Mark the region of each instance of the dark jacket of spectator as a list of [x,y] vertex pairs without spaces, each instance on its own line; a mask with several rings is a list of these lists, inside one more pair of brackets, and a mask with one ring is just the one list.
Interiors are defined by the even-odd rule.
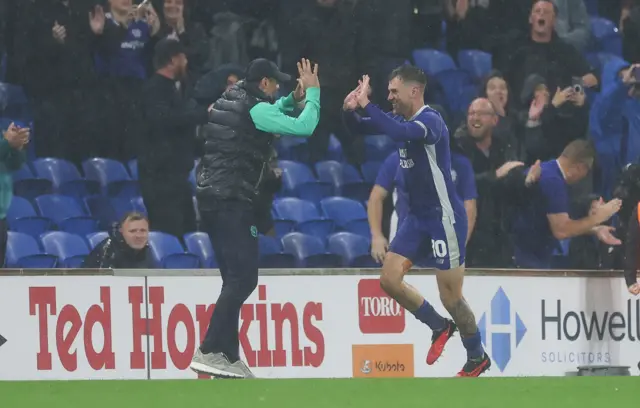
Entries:
[[[29,9],[26,5],[29,19],[23,23],[28,25],[26,36],[21,38],[21,46],[26,47],[25,70],[25,83],[27,91],[31,94],[44,94],[64,90],[81,88],[92,85],[95,79],[93,52],[99,38],[91,30],[89,22],[89,12],[98,1],[86,0],[70,0],[67,7],[61,0],[36,0]],[[66,37],[63,43],[56,41],[52,33],[52,29],[56,23],[66,29]]]
[[194,137],[195,129],[198,124],[206,123],[208,116],[206,108],[195,106],[185,99],[176,86],[176,81],[159,74],[154,74],[146,83],[143,90],[143,103],[147,124],[150,128],[144,134],[138,158],[139,171],[148,173],[157,179],[165,175],[185,181],[194,164],[196,146]]
[[561,39],[581,51],[585,51],[591,39],[591,30],[589,17],[584,0],[555,0],[554,3],[558,10],[555,29]]
[[582,54],[571,45],[563,41],[554,33],[551,41],[547,43],[537,43],[528,37],[520,42],[513,53],[509,53],[506,61],[502,63],[500,68],[505,74],[509,83],[516,95],[521,95],[523,90],[526,79],[535,74],[539,75],[544,78],[544,82],[552,93],[559,87],[563,89],[572,85],[573,77],[582,77],[592,72],[590,66]]
[[269,169],[265,173],[262,183],[260,184],[258,196],[254,199],[254,205],[256,217],[256,226],[259,232],[266,235],[273,234],[274,223],[273,218],[271,213],[274,195],[281,190],[282,186],[281,169],[277,169],[277,152],[272,147],[271,152],[271,158],[269,162]]
[[256,196],[257,190],[267,171],[270,148],[273,138],[272,134],[258,130],[251,119],[249,111],[260,102],[273,102],[271,98],[254,85],[240,81],[229,90],[214,104],[214,108],[210,115],[209,122],[200,128],[198,137],[204,144],[204,155],[198,165],[197,197],[209,197],[221,200],[232,199],[252,202]]
[[297,73],[296,63],[303,57],[320,64],[319,74],[324,96],[328,89],[337,89],[341,91],[353,88],[353,84],[357,82],[359,75],[367,71],[368,66],[375,54],[372,49],[373,45],[370,38],[366,32],[367,28],[362,20],[359,5],[354,6],[351,1],[339,0],[335,7],[324,7],[314,4],[309,6],[301,16],[296,17],[290,25],[288,39],[282,47],[283,62],[282,64],[284,71],[293,74]]
[[475,175],[476,184],[478,192],[477,205],[477,219],[474,232],[469,243],[470,261],[479,267],[509,267],[512,254],[508,235],[510,218],[509,205],[512,199],[516,199],[514,192],[509,186],[522,183],[512,181],[513,177],[521,178],[518,171],[513,170],[502,179],[498,179],[496,172],[506,162],[518,160],[515,145],[513,138],[505,139],[493,138],[487,155],[477,147],[473,138],[467,135],[465,131],[459,130],[456,134],[456,138],[465,155],[470,159]]
[[100,269],[152,269],[156,266],[150,253],[150,249],[148,245],[139,250],[130,247],[125,241],[121,233],[115,227],[108,237],[96,246],[85,259],[82,265],[83,268]]
[[[599,241],[595,236],[588,234],[571,238],[569,245],[569,269],[586,270],[611,269],[615,269],[615,260],[619,247],[609,246]],[[598,201],[600,197],[595,195],[591,195],[580,201],[571,215],[571,219],[581,219],[588,216],[592,208],[594,202]],[[615,234],[618,235],[618,230]]]
[[241,66],[233,64],[226,64],[218,68],[210,71],[201,77],[196,83],[193,92],[193,96],[200,105],[208,106],[215,102],[220,98],[227,88],[233,85],[230,81],[235,80],[236,82],[244,77],[245,71]]

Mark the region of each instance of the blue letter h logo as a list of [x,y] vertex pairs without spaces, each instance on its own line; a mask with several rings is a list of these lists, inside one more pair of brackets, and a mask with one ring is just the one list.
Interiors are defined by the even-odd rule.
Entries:
[[511,306],[510,301],[501,286],[494,296],[491,302],[491,308],[489,312],[489,322],[487,322],[487,313],[483,313],[478,323],[478,328],[481,334],[483,344],[502,373],[511,359],[513,350],[520,344],[527,330],[519,315],[515,312]]

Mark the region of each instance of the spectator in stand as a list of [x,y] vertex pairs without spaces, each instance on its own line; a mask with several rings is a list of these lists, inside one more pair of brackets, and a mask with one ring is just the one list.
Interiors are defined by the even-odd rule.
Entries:
[[[393,239],[397,230],[407,214],[408,206],[408,197],[403,188],[402,175],[399,164],[400,160],[398,153],[394,152],[384,161],[370,195],[367,207],[368,216],[372,237],[371,254],[375,261],[381,264],[388,249],[388,245]],[[476,205],[477,192],[473,170],[469,161],[459,150],[455,144],[451,143],[452,147],[451,162],[451,174],[459,197],[463,200],[468,222],[468,231],[466,241],[468,242],[474,229],[477,214]],[[393,199],[394,210],[391,214],[388,240],[383,231],[384,217],[384,203],[391,191]]]
[[413,11],[411,25],[411,34],[410,39],[413,41],[412,48],[438,48],[440,40],[442,36],[442,21],[445,9],[443,0],[412,0]]
[[323,70],[320,74],[323,86],[320,121],[315,133],[308,142],[312,162],[325,160],[330,134],[335,134],[342,144],[344,153],[348,161],[356,164],[362,162],[362,148],[356,148],[353,138],[344,125],[341,115],[341,108],[345,93],[349,93],[351,84],[357,81],[360,73],[365,71],[373,56],[372,45],[362,40],[364,27],[359,18],[358,6],[347,0],[317,0],[309,6],[302,15],[294,20],[289,34],[290,40],[283,50],[283,66],[290,72],[295,72],[295,63],[303,57],[308,58],[322,66]]
[[209,48],[208,37],[201,24],[193,22],[190,17],[185,8],[185,3],[190,0],[164,0],[162,8],[161,17],[162,24],[159,35],[159,39],[168,38],[178,39],[186,49],[186,55],[189,62],[189,82],[193,84],[199,77],[205,73],[204,67],[209,55]]
[[107,140],[98,140],[94,142],[102,145],[97,148],[100,156],[126,161],[134,157],[138,149],[137,145],[144,130],[140,100],[142,85],[147,76],[149,55],[153,52],[149,49],[150,40],[160,30],[160,22],[156,13],[150,3],[144,3],[140,5],[133,5],[131,0],[109,0],[109,11],[106,15],[105,27],[96,57],[97,71],[106,77],[106,93],[109,97],[105,98],[108,121],[103,125],[109,128]]
[[590,142],[583,140],[577,140],[570,143],[557,159],[541,163],[541,176],[528,201],[517,208],[517,217],[513,230],[513,239],[515,247],[515,260],[517,267],[531,269],[550,269],[553,251],[558,245],[557,241],[582,235],[593,234],[601,241],[608,245],[620,245],[621,241],[612,235],[613,227],[602,225],[620,210],[622,202],[617,198],[605,204],[597,205],[593,212],[585,218],[574,220],[570,218],[568,185],[578,182],[588,174],[595,158],[595,150]]
[[581,86],[568,87],[563,89],[557,88],[551,98],[549,89],[542,76],[534,74],[527,78],[523,87],[521,97],[521,104],[529,108],[523,112],[522,116],[526,117],[524,137],[527,159],[539,159],[545,161],[559,156],[567,145],[574,140],[587,138],[589,109],[584,90]]
[[601,177],[603,184],[601,193],[607,197],[611,195],[613,184],[618,177],[620,169],[627,163],[637,162],[640,157],[640,80],[640,64],[632,65],[620,59],[614,59],[605,64],[602,76],[602,90],[591,111],[590,118],[591,133],[598,152],[598,159],[600,163]]
[[23,53],[25,86],[25,90],[32,103],[34,120],[37,134],[36,152],[38,156],[50,156],[64,158],[79,164],[93,153],[95,138],[102,139],[99,133],[104,131],[102,112],[100,108],[103,97],[97,90],[99,83],[94,67],[93,53],[96,42],[103,33],[105,25],[105,13],[97,0],[83,1],[37,1],[25,6],[28,15],[23,14],[25,29],[21,28],[20,47],[26,47]]
[[498,24],[496,10],[499,6],[495,0],[444,0],[447,23],[447,48],[452,55],[456,55],[459,50],[464,49],[476,49],[490,51],[493,37],[496,33],[496,30],[500,28]]
[[199,103],[206,106],[210,105],[219,99],[224,92],[228,90],[241,79],[244,78],[244,68],[234,64],[226,64],[218,68],[210,71],[204,75],[196,82],[193,93],[193,97]]
[[492,135],[499,119],[494,106],[488,99],[478,98],[469,106],[466,128],[461,128],[456,132],[455,137],[463,152],[471,161],[478,191],[477,210],[477,220],[474,233],[469,243],[466,263],[471,267],[508,267],[511,260],[511,252],[508,235],[507,197],[513,193],[506,188],[507,178],[511,171],[524,165],[518,158],[513,136],[497,138]]
[[125,215],[120,223],[116,224],[110,233],[110,236],[97,245],[84,260],[81,268],[100,269],[151,269],[156,267],[155,263],[152,258],[148,244],[149,228],[149,224],[147,218],[142,214],[136,212],[132,212]]
[[[493,137],[517,144],[516,149],[518,157],[522,157],[521,153],[522,149],[520,138],[521,133],[519,124],[517,114],[514,108],[514,104],[511,99],[511,93],[505,78],[500,71],[492,70],[483,81],[480,87],[479,97],[488,99],[492,103],[498,117],[498,122],[492,133]],[[466,130],[466,123],[461,127]]]
[[155,47],[154,65],[158,71],[145,83],[143,91],[143,103],[144,115],[150,130],[144,133],[138,158],[139,181],[143,199],[148,212],[150,222],[155,230],[165,232],[180,238],[186,233],[196,230],[196,220],[192,197],[192,189],[189,179],[189,174],[194,165],[195,153],[195,126],[207,123],[208,119],[207,108],[190,104],[181,91],[180,82],[185,78],[187,70],[186,48],[176,39],[162,39]]
[[8,226],[6,218],[6,214],[12,200],[13,194],[13,188],[11,172],[18,170],[25,163],[26,159],[25,147],[29,142],[30,128],[18,128],[15,124],[11,123],[6,131],[2,131],[2,138],[0,141],[0,266],[4,266],[7,242],[8,230]]
[[556,19],[556,9],[551,0],[538,0],[533,5],[529,19],[531,29],[528,38],[518,43],[514,51],[507,53],[507,60],[499,63],[502,68],[515,95],[521,95],[526,79],[534,74],[541,75],[549,90],[562,89],[572,86],[577,78],[582,80],[581,86],[588,88],[594,88],[598,83],[596,76],[591,72],[591,68],[583,56],[576,48],[560,39],[554,30]]
[[638,280],[637,275],[640,268],[640,251],[637,249],[640,248],[640,202],[636,204],[636,205],[627,223],[628,227],[625,243],[625,258],[624,275],[627,287],[630,293],[637,296],[640,292],[640,283]]
[[[584,235],[572,238],[569,244],[569,266],[571,269],[582,270],[615,269],[614,261],[615,263],[616,250],[619,246],[606,245],[592,235]],[[595,195],[591,195],[580,201],[579,209],[574,213],[571,218],[578,219],[594,215],[598,207],[604,204],[602,198]]]
[[640,61],[640,0],[627,0],[622,8],[620,22],[620,29],[623,34],[623,57],[629,61]]
[[584,0],[553,0],[557,17],[555,23],[555,30],[561,40],[573,46],[581,52],[584,52],[587,48],[591,39],[591,33],[590,20]]

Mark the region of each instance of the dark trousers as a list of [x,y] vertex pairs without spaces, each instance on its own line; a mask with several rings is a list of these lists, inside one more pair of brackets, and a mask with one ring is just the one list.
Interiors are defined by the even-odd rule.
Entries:
[[202,229],[209,234],[220,270],[223,284],[206,334],[200,349],[205,353],[224,353],[232,363],[239,359],[239,319],[242,306],[257,286],[258,278],[258,261],[259,253],[257,229],[255,225],[255,214],[253,206],[249,203],[234,201],[212,204],[199,199],[199,204],[202,222]]
[[186,176],[179,178],[156,176],[150,177],[140,172],[140,188],[149,219],[151,230],[164,232],[176,236],[183,242],[183,234],[196,231],[196,219],[191,185]]
[[1,220],[0,221],[0,267],[4,267],[6,263],[6,252],[8,237],[8,224],[6,218]]

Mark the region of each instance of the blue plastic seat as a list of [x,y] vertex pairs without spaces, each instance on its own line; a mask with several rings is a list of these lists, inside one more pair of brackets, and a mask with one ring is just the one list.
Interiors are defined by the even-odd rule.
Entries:
[[85,204],[93,218],[98,221],[98,228],[101,230],[109,230],[113,224],[119,221],[116,213],[110,201],[109,197],[103,196],[93,196],[85,198]]
[[327,160],[334,160],[340,162],[344,162],[344,155],[342,146],[340,142],[337,137],[332,133],[329,138],[329,142],[326,157]]
[[43,178],[39,178],[34,175],[30,167],[25,163],[20,169],[12,173],[13,183],[13,190],[15,195],[31,200],[40,195],[53,193],[53,186],[51,181]]
[[274,144],[279,158],[283,160],[302,162],[308,162],[310,157],[308,145],[305,138],[287,136],[282,136],[276,140]]
[[57,256],[59,260],[58,267],[69,268],[79,268],[86,257],[90,252],[86,242],[83,238],[77,235],[62,231],[50,231],[41,235],[41,242],[46,253]]
[[348,267],[363,267],[370,268],[380,266],[372,259],[370,252],[370,245],[368,240],[361,236],[348,232],[339,232],[330,236],[328,240],[328,248],[331,253],[341,256],[343,260],[343,266]]
[[52,158],[43,158],[33,161],[32,165],[38,178],[46,179],[52,182],[53,188],[58,194],[82,197],[100,193],[100,186],[98,182],[83,179],[75,165],[68,161],[62,159]]
[[282,177],[284,194],[288,196],[294,196],[314,202],[318,202],[323,198],[332,195],[332,186],[328,183],[318,181],[309,167],[301,163],[291,161],[279,160],[279,166],[283,171]]
[[124,165],[116,160],[101,158],[92,158],[83,162],[83,170],[87,179],[99,182],[102,187],[104,194],[111,196],[139,196],[140,192],[137,182],[131,178]]
[[174,236],[161,232],[153,231],[149,233],[149,244],[153,256],[156,263],[166,269],[195,269],[200,268],[200,258],[196,255],[190,253],[186,253],[179,240]]
[[86,236],[86,237],[90,250],[92,250],[110,236],[109,235],[106,231],[100,231],[98,232],[91,233]]
[[368,239],[370,238],[370,231],[367,214],[365,209],[360,202],[350,199],[342,197],[331,197],[321,201],[320,205],[325,215],[332,220],[342,229],[362,236]]
[[17,196],[13,196],[11,204],[7,212],[7,218],[9,229],[18,232],[25,233],[37,238],[44,232],[52,229],[53,225],[52,221],[48,218],[39,216],[36,212],[31,203],[25,198]]
[[6,253],[5,268],[33,268],[44,269],[55,268],[58,262],[58,258],[50,254],[44,254],[41,250],[35,238],[27,234],[19,232],[9,231]]
[[138,212],[144,214],[148,214],[143,200],[141,196],[126,197],[122,197],[116,197],[110,198],[109,202],[113,209],[116,219],[116,221],[120,221],[127,213],[132,212]]
[[457,69],[455,62],[447,53],[433,49],[415,49],[412,54],[416,65],[422,69],[427,74],[433,76],[444,71]]
[[268,236],[260,235],[259,238],[259,249],[260,259],[259,264],[260,268],[279,268],[284,269],[296,267],[296,261],[293,255],[283,252],[282,244],[280,240]]
[[273,206],[278,214],[279,218],[295,221],[297,231],[312,235],[324,239],[334,230],[334,222],[321,216],[316,206],[311,202],[291,197],[282,198],[274,200]]
[[364,137],[365,149],[365,156],[367,161],[378,161],[383,162],[390,154],[396,150],[397,144],[389,137],[385,135],[369,135]]
[[620,56],[622,55],[622,37],[620,32],[615,23],[605,18],[599,17],[591,17],[590,21],[591,23],[592,43],[590,48],[592,52],[604,52]]
[[382,165],[382,161],[367,161],[361,165],[361,170],[364,180],[373,185],[375,182],[379,172]]
[[466,71],[474,80],[479,81],[489,74],[492,69],[492,55],[488,53],[478,50],[460,50],[458,53],[457,58],[460,68]]
[[471,86],[475,86],[470,75],[466,71],[458,69],[440,71],[435,77],[436,81],[440,84],[444,92],[447,109],[451,112],[462,112],[467,110],[468,106],[465,106],[465,101],[463,97],[463,91],[465,87]]
[[137,159],[133,159],[129,161],[127,166],[132,179],[137,180],[139,179],[138,174],[138,163]]
[[43,216],[50,219],[57,225],[59,230],[68,232],[84,236],[92,232],[98,231],[98,222],[89,215],[75,198],[62,195],[51,194],[37,197],[35,201],[40,213]]
[[316,163],[315,168],[320,180],[332,184],[334,188],[335,195],[339,195],[361,201],[368,198],[373,184],[365,182],[356,168],[349,164],[345,163],[340,163],[336,161],[324,161]]
[[323,268],[328,268],[339,267],[343,263],[341,257],[327,252],[326,247],[323,241],[316,237],[298,232],[294,232],[284,236],[282,240],[284,252],[293,255],[296,259],[298,267]]
[[184,235],[185,244],[189,253],[197,255],[200,259],[200,263],[205,268],[218,268],[218,264],[215,255],[209,235],[203,232],[196,232],[190,233]]

